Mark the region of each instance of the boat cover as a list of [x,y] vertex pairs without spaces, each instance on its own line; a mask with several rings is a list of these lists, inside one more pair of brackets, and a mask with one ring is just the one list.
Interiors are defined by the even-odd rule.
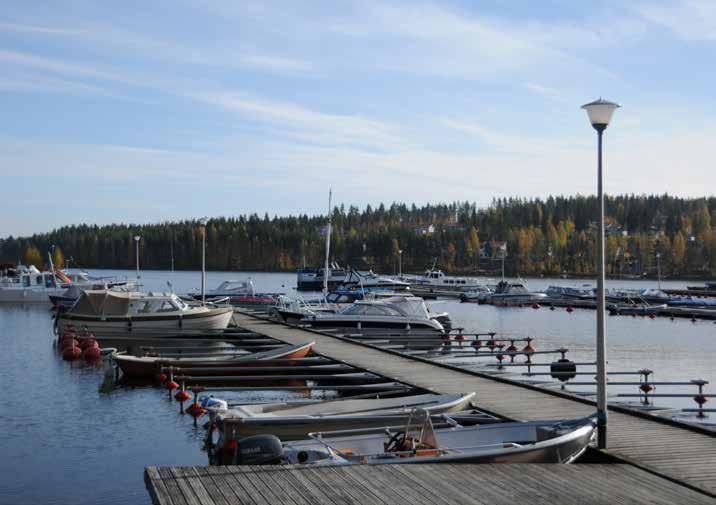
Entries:
[[95,316],[125,316],[129,314],[130,302],[132,298],[130,293],[118,292],[107,290],[89,290],[83,291],[78,301],[69,312],[69,314]]

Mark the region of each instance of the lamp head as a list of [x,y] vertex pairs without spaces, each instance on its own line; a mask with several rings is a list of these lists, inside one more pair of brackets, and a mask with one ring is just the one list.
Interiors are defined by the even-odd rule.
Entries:
[[587,112],[591,125],[598,131],[603,131],[608,126],[614,112],[620,105],[616,103],[599,98],[599,99],[581,106]]
[[137,235],[135,237],[134,235],[134,239],[137,243],[138,242],[141,240],[141,236]]
[[207,222],[208,224],[208,218],[206,217],[204,217],[200,219],[199,222],[202,226],[206,226]]

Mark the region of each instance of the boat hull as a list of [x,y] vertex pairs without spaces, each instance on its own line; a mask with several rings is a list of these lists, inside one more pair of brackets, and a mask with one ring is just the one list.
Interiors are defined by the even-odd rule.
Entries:
[[76,315],[69,313],[62,314],[58,318],[58,330],[61,335],[70,324],[76,329],[85,329],[99,337],[126,337],[142,335],[155,337],[168,336],[174,334],[190,332],[219,331],[226,329],[233,315],[233,308],[219,308],[197,313],[180,316],[176,314],[163,316],[157,315],[126,317],[110,317],[102,318],[91,316]]
[[[173,366],[180,367],[184,366],[219,367],[228,367],[235,366],[239,368],[243,367],[260,366],[262,360],[282,359],[289,360],[303,358],[310,353],[313,343],[299,346],[288,346],[269,351],[241,356],[231,359],[223,358],[174,358],[125,356],[121,355],[115,356],[114,360],[125,376],[138,377],[151,377],[157,375],[161,366]],[[291,361],[286,361],[285,366],[291,366]]]

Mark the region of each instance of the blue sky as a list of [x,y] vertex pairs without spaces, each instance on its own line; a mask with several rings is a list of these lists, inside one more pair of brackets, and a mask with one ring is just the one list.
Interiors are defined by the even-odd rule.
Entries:
[[330,2],[206,1],[9,1],[0,12],[0,165],[4,197],[0,201],[0,237],[44,231],[70,223],[146,222],[251,212],[276,214],[325,212],[328,188],[333,187],[334,202],[349,204],[467,200],[486,206],[494,197],[595,193],[594,135],[579,105],[600,96],[623,103],[605,137],[605,188],[612,193],[670,193],[689,196],[712,194],[715,181],[712,143],[716,137],[713,57],[716,46],[716,2],[695,0],[571,1],[372,2],[335,0]]

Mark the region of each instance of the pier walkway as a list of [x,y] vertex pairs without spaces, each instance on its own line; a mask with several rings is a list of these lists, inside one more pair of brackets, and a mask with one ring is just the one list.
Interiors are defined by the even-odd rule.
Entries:
[[[334,335],[277,323],[247,312],[236,312],[234,319],[240,328],[294,344],[315,341],[315,352],[422,389],[444,394],[476,391],[478,408],[503,417],[516,420],[528,420],[583,417],[596,411],[594,402],[587,399],[494,377],[484,374],[401,354]],[[620,460],[716,498],[716,433],[703,428],[687,426],[644,413],[632,412],[625,408],[610,407],[607,454]]]
[[276,467],[254,466],[188,467],[146,467],[145,484],[155,505],[340,505],[440,505],[444,504],[493,505],[542,504],[546,505],[579,504],[691,505],[712,504],[712,498],[629,465],[586,464],[582,465],[547,465],[531,464],[497,465],[412,464],[408,465],[365,465],[346,467]]

